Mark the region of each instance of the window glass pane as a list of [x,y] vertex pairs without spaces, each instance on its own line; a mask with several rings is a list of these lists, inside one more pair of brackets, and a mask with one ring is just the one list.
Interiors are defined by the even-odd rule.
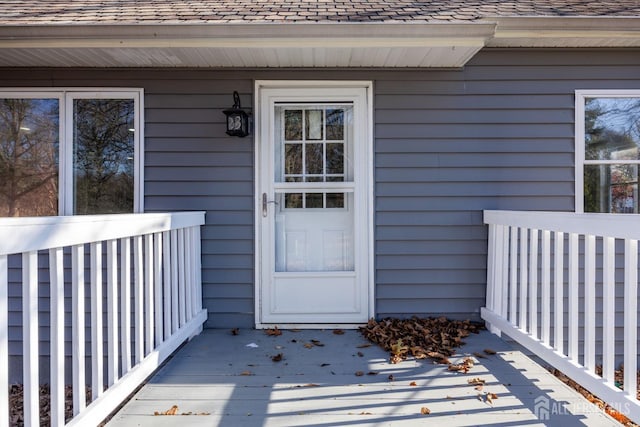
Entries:
[[344,174],[344,144],[340,143],[328,143],[326,147],[327,174]]
[[288,208],[301,208],[303,207],[302,198],[302,193],[289,193],[285,194],[285,207]]
[[284,112],[285,116],[285,140],[289,141],[294,140],[302,140],[302,110],[287,110]]
[[327,140],[344,140],[344,109],[326,109],[326,126]]
[[296,174],[300,175],[303,173],[302,166],[302,144],[285,144],[285,174]]
[[135,116],[134,99],[73,99],[73,164],[74,214],[100,214],[133,212],[134,194],[134,120]]
[[632,98],[590,98],[586,100],[585,107],[585,160],[636,160],[640,159],[638,147],[640,143],[640,98]]
[[306,168],[306,174],[323,174],[323,144],[306,144],[305,150]]
[[323,110],[306,110],[306,140],[321,140],[323,137]]
[[326,207],[329,208],[344,208],[344,194],[342,193],[327,193],[326,196]]
[[615,165],[585,165],[584,172],[584,211],[589,212],[612,213],[638,213],[638,169],[639,165],[633,164],[619,164]]
[[35,216],[58,215],[59,120],[59,101],[55,99],[16,99],[2,98],[0,102],[0,216]]
[[308,208],[323,208],[323,194],[321,193],[306,193],[305,196],[305,207]]

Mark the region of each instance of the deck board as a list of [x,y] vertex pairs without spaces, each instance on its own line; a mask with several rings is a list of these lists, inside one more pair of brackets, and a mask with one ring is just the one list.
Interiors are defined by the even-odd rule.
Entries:
[[[426,361],[408,360],[395,365],[388,363],[388,355],[376,346],[361,348],[357,346],[367,343],[357,331],[345,331],[345,335],[336,335],[329,331],[284,331],[280,337],[267,336],[263,331],[243,330],[235,337],[227,330],[206,330],[180,350],[108,423],[108,427],[151,426],[398,426],[433,425],[462,426],[488,425],[501,426],[620,426],[595,408],[578,394],[551,375],[542,367],[497,337],[487,332],[471,336],[452,361],[471,355],[477,362],[468,374],[448,372],[445,366]],[[154,416],[154,411],[164,411],[177,404],[180,416]],[[486,380],[482,391],[475,390],[467,381],[475,376]],[[548,407],[551,412],[548,420],[539,420],[535,405]],[[497,354],[479,358],[471,354],[492,348]],[[496,393],[498,397],[490,403],[482,396],[486,392]],[[304,347],[313,339],[319,341],[323,346]],[[282,352],[283,361],[273,362],[271,357]],[[422,406],[430,409],[430,415],[420,414]]]

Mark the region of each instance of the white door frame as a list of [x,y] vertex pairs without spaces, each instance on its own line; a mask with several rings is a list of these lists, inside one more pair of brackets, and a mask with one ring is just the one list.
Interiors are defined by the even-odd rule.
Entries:
[[[254,207],[255,235],[254,239],[255,249],[255,320],[256,328],[273,327],[273,323],[262,323],[262,297],[261,286],[263,274],[261,236],[263,231],[262,204],[263,180],[271,179],[266,177],[261,169],[261,161],[266,146],[260,141],[261,135],[266,134],[269,125],[266,121],[269,116],[268,111],[261,111],[262,102],[261,93],[262,89],[278,88],[289,89],[293,88],[337,90],[350,88],[357,89],[364,89],[366,93],[366,119],[367,123],[363,124],[366,148],[361,154],[361,159],[366,165],[365,183],[361,186],[367,194],[362,196],[366,199],[367,215],[366,219],[358,218],[358,222],[365,219],[366,223],[363,227],[366,241],[363,246],[367,252],[363,257],[366,261],[366,266],[361,273],[366,276],[367,288],[367,319],[373,317],[375,312],[374,250],[373,195],[373,83],[369,81],[310,81],[256,80],[254,88],[254,104],[255,178]],[[361,326],[361,324],[330,324],[289,323],[277,325],[281,327],[328,328],[332,327],[351,328]]]

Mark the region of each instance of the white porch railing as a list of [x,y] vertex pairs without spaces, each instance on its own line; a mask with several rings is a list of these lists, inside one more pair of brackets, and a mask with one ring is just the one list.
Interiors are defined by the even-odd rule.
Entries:
[[[488,270],[486,308],[482,308],[482,318],[486,320],[494,333],[503,332],[604,400],[614,408],[636,422],[640,422],[640,406],[637,398],[637,379],[638,241],[640,237],[640,215],[585,214],[538,212],[484,211],[484,222],[489,225]],[[614,376],[616,365],[616,330],[619,340],[624,340],[624,389],[617,388]],[[602,356],[602,378],[596,374],[596,358]],[[596,314],[602,317],[602,332],[596,326]],[[621,273],[616,284],[616,267]],[[616,263],[616,255],[624,260]]]
[[[97,425],[111,412],[186,339],[200,332],[207,316],[202,307],[200,245],[200,227],[204,222],[204,212],[188,213],[140,214],[0,219],[0,425],[7,425],[9,415],[9,340],[8,319],[10,278],[17,269],[22,271],[22,341],[25,427],[39,426],[39,326],[38,313],[38,287],[49,287],[51,426],[65,426],[65,356],[71,360],[74,417],[67,425],[84,426]],[[65,355],[65,268],[68,290],[71,286],[72,354]],[[88,405],[85,397],[85,386],[90,384],[92,397]],[[90,307],[85,307],[85,289],[89,286]],[[90,369],[85,364],[86,354],[90,355]],[[90,323],[85,325],[85,313],[90,313]],[[89,328],[91,339],[84,339]],[[48,269],[43,264],[48,255]]]

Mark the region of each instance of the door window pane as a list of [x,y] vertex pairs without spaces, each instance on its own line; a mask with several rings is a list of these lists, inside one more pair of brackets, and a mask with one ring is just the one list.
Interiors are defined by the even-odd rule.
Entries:
[[305,130],[306,140],[319,140],[323,139],[323,110],[317,110],[306,110]]
[[73,99],[73,162],[74,214],[94,214],[127,213],[133,212],[134,194],[134,132],[135,108],[133,99]]
[[285,123],[284,124],[284,128],[285,140],[289,141],[302,139],[302,110],[286,110],[284,116]]
[[285,175],[290,175],[294,174],[301,175],[303,174],[302,165],[302,144],[285,144]]
[[323,144],[306,144],[305,160],[306,174],[322,174],[323,170]]
[[58,215],[59,122],[59,99],[36,99],[0,98],[0,216],[35,216]]
[[326,114],[326,126],[327,140],[344,140],[344,109],[327,109]]
[[344,174],[344,144],[340,143],[329,143],[326,148],[327,150],[326,154],[327,174]]

